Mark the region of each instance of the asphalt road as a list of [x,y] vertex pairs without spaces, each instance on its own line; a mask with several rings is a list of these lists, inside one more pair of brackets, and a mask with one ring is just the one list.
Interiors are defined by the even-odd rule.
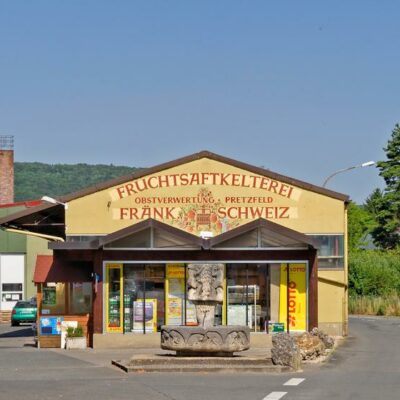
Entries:
[[[148,374],[128,375],[108,364],[108,356],[97,357],[95,352],[89,350],[83,353],[37,349],[33,347],[33,340],[29,325],[15,328],[0,324],[0,400],[39,399],[90,399],[100,400],[104,399],[157,400],[165,399],[186,400],[215,399],[222,400],[305,399],[309,400],[324,399],[364,399],[400,399],[400,347],[397,342],[400,332],[400,319],[368,318],[352,318],[350,323],[350,337],[333,355],[330,361],[321,366],[307,366],[301,373],[276,375],[248,374]],[[289,386],[284,384],[294,378],[298,380]],[[110,359],[114,357],[110,351]]]

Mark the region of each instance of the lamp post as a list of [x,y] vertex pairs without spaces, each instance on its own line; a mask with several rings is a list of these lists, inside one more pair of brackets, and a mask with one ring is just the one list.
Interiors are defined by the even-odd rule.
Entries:
[[56,204],[63,205],[65,209],[68,209],[68,204],[66,203],[61,202],[51,197],[47,196],[43,196],[41,199],[41,200],[52,204]]
[[326,187],[327,182],[334,176],[340,173],[357,168],[361,168],[371,166],[376,164],[376,162],[374,161],[369,161],[364,163],[349,167],[338,170],[333,173],[326,178],[322,186],[322,187]]

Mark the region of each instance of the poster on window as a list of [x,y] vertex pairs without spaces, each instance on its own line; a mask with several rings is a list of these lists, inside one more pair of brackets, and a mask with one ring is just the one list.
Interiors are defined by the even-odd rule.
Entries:
[[141,299],[137,299],[137,300],[133,302],[133,331],[138,332],[143,332],[143,323],[145,326],[145,332],[157,332],[157,299],[146,299],[145,302]]
[[56,287],[44,287],[43,290],[43,296],[42,305],[47,306],[52,306],[56,305]]
[[280,293],[279,322],[284,324],[285,330],[287,329],[286,325],[287,321],[287,314],[289,317],[289,329],[293,331],[305,331],[306,329],[307,308],[306,293],[306,264],[289,264],[289,287],[287,291],[287,267],[285,263],[281,265]]
[[182,304],[183,302],[181,298],[175,297],[170,297],[169,299],[168,297],[167,310],[167,324],[170,325],[182,325],[183,309]]

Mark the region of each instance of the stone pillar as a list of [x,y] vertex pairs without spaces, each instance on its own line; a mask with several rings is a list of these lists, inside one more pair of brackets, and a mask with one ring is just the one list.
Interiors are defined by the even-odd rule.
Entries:
[[13,140],[13,136],[0,136],[0,204],[6,204],[14,202],[14,159]]

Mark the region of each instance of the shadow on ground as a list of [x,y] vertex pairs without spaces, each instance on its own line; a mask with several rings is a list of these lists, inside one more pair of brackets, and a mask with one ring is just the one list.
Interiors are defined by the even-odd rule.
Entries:
[[0,338],[16,338],[29,337],[33,337],[33,333],[32,329],[30,325],[26,325],[28,326],[24,326],[22,329],[18,329],[11,331],[3,333],[0,333]]

